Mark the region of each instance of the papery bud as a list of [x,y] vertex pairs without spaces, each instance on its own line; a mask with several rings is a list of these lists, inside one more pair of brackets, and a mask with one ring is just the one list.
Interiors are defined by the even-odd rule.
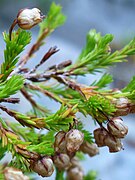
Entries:
[[84,136],[82,132],[76,129],[72,129],[68,132],[67,133],[65,137],[66,143],[67,152],[68,150],[69,153],[73,153],[77,151],[80,147],[83,142],[84,138]]
[[32,9],[24,9],[20,10],[17,16],[17,22],[20,28],[25,29],[29,29],[41,22],[45,16],[42,15],[40,10],[38,8],[34,8]]
[[53,161],[56,167],[60,170],[69,168],[70,164],[71,165],[69,156],[66,154],[61,154],[63,153],[59,154],[58,154],[53,157]]
[[129,103],[129,102],[128,98],[124,97],[120,97],[120,98],[116,100],[116,106],[120,108],[126,107]]
[[74,168],[72,167],[77,167],[81,169],[82,169],[81,164],[80,166],[80,162],[78,158],[74,156],[71,160],[70,163],[71,161],[71,167]]
[[105,141],[105,140],[108,135],[108,133],[105,129],[101,128],[97,128],[99,129],[95,129],[94,132],[95,143],[96,143],[98,147],[101,147],[106,146]]
[[30,167],[31,169],[43,177],[47,177],[51,176],[54,170],[53,164],[52,160],[48,157],[43,157],[43,158],[36,161],[31,161],[30,164],[31,164]]
[[114,118],[113,118],[108,122],[107,127],[110,133],[116,137],[119,138],[124,138],[128,132],[128,127],[124,124],[122,119],[118,117]]
[[94,143],[90,144],[90,143],[86,141],[87,142],[85,142],[81,145],[80,149],[82,152],[87,154],[91,157],[95,156],[95,155],[99,154],[99,147],[98,149],[97,144]]
[[66,153],[66,144],[65,137],[66,133],[63,131],[61,131],[57,133],[55,137],[54,148],[56,153],[57,152],[62,153]]
[[122,97],[118,99],[115,99],[112,101],[115,105],[117,109],[117,111],[115,113],[116,117],[118,115],[119,117],[119,115],[123,116],[128,114],[130,110],[130,107],[129,109],[128,104],[132,103],[131,102],[128,98],[124,97]]
[[67,172],[67,179],[70,180],[83,180],[83,173],[82,169],[77,166],[76,167],[70,168]]
[[110,135],[111,136],[107,136],[105,140],[106,147],[107,145],[109,147],[109,151],[112,152],[116,152],[120,151],[123,147],[120,139],[116,138],[115,137]]
[[4,170],[4,179],[7,180],[29,180],[29,177],[28,177],[22,173],[22,171],[18,169],[11,167],[6,167]]

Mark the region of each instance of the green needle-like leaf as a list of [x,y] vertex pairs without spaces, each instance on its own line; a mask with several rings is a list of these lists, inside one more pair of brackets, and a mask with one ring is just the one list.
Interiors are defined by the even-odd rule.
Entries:
[[13,75],[12,77],[3,84],[2,82],[0,85],[1,85],[0,90],[0,99],[7,98],[12,95],[14,94],[19,90],[20,90],[23,85],[24,80],[22,76],[18,75]]
[[31,36],[30,32],[27,32],[19,29],[18,31],[12,33],[12,40],[9,39],[9,33],[8,35],[5,31],[3,34],[4,40],[6,44],[6,49],[4,51],[4,61],[1,66],[1,71],[0,69],[1,76],[0,80],[3,81],[7,80],[6,79],[13,70],[15,67],[19,59],[19,57],[18,55],[23,51],[25,46],[30,43],[31,37]]

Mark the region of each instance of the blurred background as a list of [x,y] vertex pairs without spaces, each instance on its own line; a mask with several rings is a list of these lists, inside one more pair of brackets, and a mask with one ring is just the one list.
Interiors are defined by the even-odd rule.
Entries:
[[[70,59],[74,61],[78,56],[82,48],[85,44],[85,39],[86,35],[89,30],[94,28],[102,34],[110,33],[114,35],[114,40],[112,46],[114,49],[116,48],[120,49],[135,36],[135,0],[68,0],[55,0],[53,1],[60,4],[63,8],[63,12],[67,17],[65,25],[61,27],[54,32],[52,36],[47,39],[47,44],[42,48],[35,58],[41,58],[48,49],[52,46],[57,45],[60,50],[52,59],[51,62],[53,65],[57,60],[57,64],[60,61]],[[125,122],[129,128],[129,132],[126,138],[124,138],[123,142],[125,150],[118,153],[110,154],[107,148],[100,148],[100,155],[93,158],[86,156],[86,160],[81,162],[83,166],[86,173],[89,170],[96,170],[98,173],[98,180],[119,180],[120,178],[124,180],[135,180],[135,129],[135,115],[130,115],[125,117],[124,118]],[[38,7],[46,15],[48,11],[52,0],[22,0],[0,0],[0,45],[1,50],[0,52],[1,62],[3,55],[4,43],[2,39],[2,32],[6,30],[7,32],[12,22],[15,18],[18,11],[19,10],[26,7],[30,8],[34,7]],[[134,57],[126,63],[117,64],[117,65],[109,70],[114,76],[114,81],[112,86],[120,88],[127,84],[130,79],[134,74],[135,64]],[[85,123],[88,129],[91,131],[95,128],[93,124],[89,124],[93,121],[89,122],[90,118],[84,119],[82,115],[78,115]],[[96,77],[80,78],[79,81],[85,83],[90,84],[93,78],[100,78],[98,73]],[[36,36],[38,32],[38,26],[32,29],[33,36],[32,43],[36,40]],[[49,100],[46,100],[46,104],[50,107],[52,106]],[[31,68],[34,64],[33,60],[31,64],[29,61],[29,65]],[[54,180],[54,176],[46,179],[50,180]],[[24,107],[28,108],[27,106],[23,106],[23,110],[25,113],[26,109]],[[37,180],[43,178],[37,177]]]

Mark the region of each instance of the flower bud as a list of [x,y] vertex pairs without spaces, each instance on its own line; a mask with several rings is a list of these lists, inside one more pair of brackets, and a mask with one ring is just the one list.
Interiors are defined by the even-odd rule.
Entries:
[[70,159],[68,155],[66,154],[61,154],[63,153],[59,154],[58,154],[53,157],[53,160],[55,165],[59,170],[66,169],[71,165],[70,163]]
[[51,159],[47,157],[43,157],[43,158],[36,161],[31,161],[31,163],[30,168],[37,173],[43,177],[47,177],[51,176],[54,170],[53,163]]
[[97,144],[94,143],[90,144],[90,143],[86,141],[87,142],[85,142],[81,145],[80,149],[82,152],[87,154],[91,157],[95,156],[95,155],[99,154],[99,147],[98,149]]
[[42,15],[40,10],[38,8],[35,8],[31,9],[24,9],[20,10],[17,16],[17,22],[20,28],[25,29],[30,29],[34,26],[41,22],[45,16]]
[[57,133],[55,137],[54,148],[56,153],[57,152],[62,153],[66,153],[66,144],[65,137],[66,133],[63,131],[61,131]]
[[72,167],[78,166],[78,164],[80,168],[79,160],[75,155],[71,160]]
[[80,147],[83,142],[84,138],[84,136],[82,132],[76,129],[73,129],[68,132],[67,133],[65,137],[66,142],[66,146],[67,150],[69,153],[73,153],[77,151]]
[[120,97],[120,98],[116,100],[116,106],[120,108],[125,108],[129,103],[129,102],[128,98],[124,97]]
[[109,151],[112,152],[116,152],[120,151],[123,147],[120,139],[116,138],[115,137],[110,135],[111,136],[107,136],[105,140],[106,147],[107,145],[109,147]]
[[29,180],[29,177],[28,177],[22,173],[22,171],[18,169],[11,167],[6,167],[4,170],[4,179],[7,180]]
[[118,117],[114,118],[113,118],[108,122],[107,127],[110,133],[116,137],[119,138],[124,138],[128,132],[128,127],[125,125],[124,124],[122,119]]
[[97,128],[99,129],[95,129],[94,132],[95,143],[96,143],[98,147],[101,147],[106,146],[105,141],[105,140],[108,135],[108,133],[105,129],[101,128]]
[[83,173],[82,169],[77,166],[76,167],[70,168],[67,172],[67,179],[70,180],[83,180]]

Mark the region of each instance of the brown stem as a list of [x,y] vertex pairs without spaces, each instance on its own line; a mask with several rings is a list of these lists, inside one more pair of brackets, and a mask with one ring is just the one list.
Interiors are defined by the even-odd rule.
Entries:
[[46,113],[47,111],[36,103],[31,97],[31,95],[23,88],[22,87],[21,92],[24,96],[31,104],[32,106],[40,110],[41,111]]
[[0,102],[4,102],[11,103],[16,104],[14,103],[19,103],[20,99],[18,98],[7,98],[0,100]]
[[44,89],[43,89],[40,87],[36,85],[29,84],[25,84],[25,87],[30,88],[28,89],[36,90],[44,94],[58,102],[59,102],[63,103],[62,98],[59,97],[59,101],[58,98],[55,97],[54,94]]
[[40,62],[36,65],[34,69],[33,69],[28,73],[34,73],[37,69],[37,68],[43,64],[45,62],[54,54],[60,50],[56,48],[58,47],[55,46],[53,47],[51,47],[48,51],[43,57]]
[[[20,115],[16,112],[7,108],[7,107],[0,105],[0,109],[5,112],[12,117],[18,121],[22,126],[26,126],[32,128],[32,127],[40,129],[40,128],[44,128],[45,126],[44,119],[42,118],[36,118],[28,117],[28,122],[26,119],[20,118]],[[32,123],[33,121],[34,123],[35,124]],[[32,122],[29,122],[30,121]]]
[[9,38],[11,42],[12,31],[15,26],[17,23],[17,19],[15,19],[12,24],[9,30]]
[[19,120],[21,119],[18,119],[15,112],[11,110],[10,110],[4,106],[0,105],[0,109],[5,112],[12,117],[14,117],[18,122],[24,126],[25,124],[24,123]]
[[50,30],[48,28],[46,29],[45,30],[38,39],[36,43],[34,44],[33,45],[29,51],[25,56],[23,56],[18,65],[18,66],[22,68],[27,62],[35,52],[39,49],[42,44],[43,39],[49,34]]
[[69,80],[69,79],[59,75],[59,76],[54,75],[53,77],[59,82],[64,84],[70,88],[78,92],[86,99],[85,95],[82,91],[80,87],[81,87],[81,85],[76,83],[76,82]]

